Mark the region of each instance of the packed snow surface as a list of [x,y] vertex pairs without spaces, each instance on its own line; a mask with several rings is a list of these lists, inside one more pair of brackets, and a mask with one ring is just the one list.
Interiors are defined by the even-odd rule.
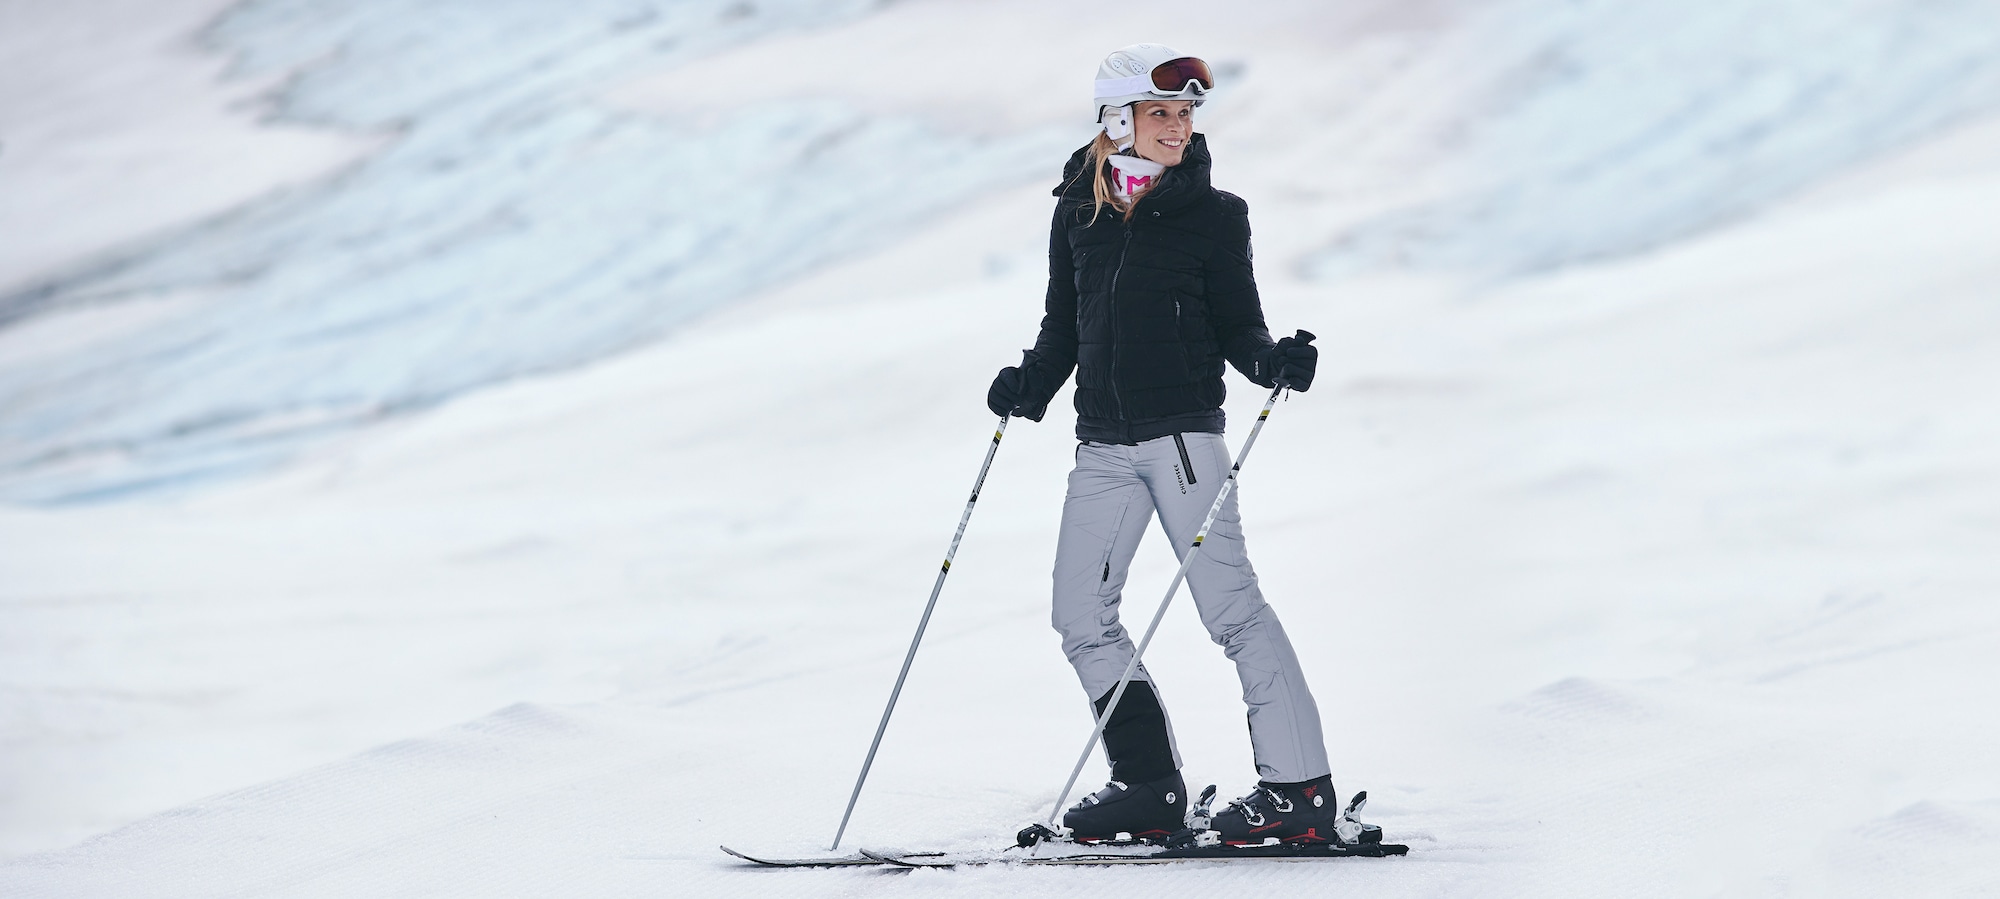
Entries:
[[[246,78],[279,85],[273,139],[323,147],[257,173],[269,191],[217,217],[218,192],[190,192],[65,252],[64,273],[0,297],[0,479],[18,503],[0,510],[0,896],[877,894],[1990,895],[2000,883],[2000,626],[2000,411],[2000,125],[1992,84],[2000,17],[1987,2],[1718,3],[1276,4],[1243,15],[1149,3],[1155,33],[1056,4],[603,3],[450,5],[415,15],[378,4],[160,4]],[[1243,514],[1257,567],[1322,701],[1339,790],[1357,791],[1408,858],[1300,864],[888,872],[750,870],[713,847],[808,855],[828,841],[994,423],[981,404],[987,379],[1033,338],[1051,187],[1093,58],[1142,35],[1210,56],[1236,83],[1200,112],[1222,185],[1250,201],[1269,321],[1322,334],[1319,382],[1278,405],[1243,473]],[[1046,618],[1047,569],[1071,443],[1065,399],[1047,422],[1011,424],[847,841],[864,847],[991,848],[1046,812],[1090,724]],[[1193,782],[1241,794],[1253,778],[1234,677],[1181,596],[1149,656]],[[1150,615],[1173,559],[1153,536],[1135,564],[1126,615]],[[1006,57],[1032,71],[969,108],[957,87]],[[1264,397],[1232,374],[1233,446]],[[215,148],[265,139],[218,114]],[[123,64],[185,67],[185,47]],[[800,71],[808,63],[852,74],[834,86]]]

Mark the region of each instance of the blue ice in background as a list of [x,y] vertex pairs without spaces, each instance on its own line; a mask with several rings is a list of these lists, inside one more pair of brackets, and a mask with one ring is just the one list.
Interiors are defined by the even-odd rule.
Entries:
[[381,152],[323,185],[282,195],[159,241],[128,258],[0,299],[0,325],[52,310],[193,291],[191,309],[126,337],[30,367],[0,368],[0,498],[41,503],[100,499],[237,472],[280,460],[299,440],[434,403],[477,386],[574,365],[634,347],[719,304],[892,239],[968,196],[1047,171],[1070,150],[1075,134],[1055,128],[998,140],[939,133],[920,123],[819,104],[772,103],[690,123],[604,108],[596,94],[640,66],[657,67],[781,30],[828,24],[872,7],[852,0],[607,0],[425,3],[255,0],[231,9],[205,36],[244,75],[299,72],[274,102],[281,119],[395,136]]
[[[1075,128],[1039,127],[1004,136],[951,134],[928,122],[823,103],[772,102],[688,121],[608,109],[597,98],[620,79],[779,32],[844,22],[874,7],[859,0],[596,0],[426,3],[250,0],[232,8],[204,36],[243,76],[294,73],[272,102],[276,118],[389,137],[377,154],[324,183],[278,194],[125,255],[0,298],[0,328],[54,311],[165,297],[183,298],[146,328],[28,365],[0,365],[0,500],[34,503],[90,502],[267,467],[311,439],[509,379],[563,369],[642,345],[704,311],[893,240],[985,190],[1046,178],[1079,136]],[[1744,216],[1829,174],[2000,106],[2000,7],[1990,0],[1779,0],[1699,3],[1520,0],[1457,10],[1444,38],[1409,64],[1463,90],[1441,154],[1449,192],[1332,234],[1302,268],[1319,278],[1394,266],[1505,277],[1639,252]]]
[[1308,269],[1327,278],[1394,264],[1424,270],[1516,276],[1648,250],[1747,215],[1836,171],[2000,108],[2000,5],[1990,0],[1772,0],[1683,3],[1621,0],[1515,0],[1484,6],[1423,64],[1467,71],[1457,79],[1473,85],[1446,140],[1458,145],[1459,186],[1447,199],[1388,214],[1340,236]]

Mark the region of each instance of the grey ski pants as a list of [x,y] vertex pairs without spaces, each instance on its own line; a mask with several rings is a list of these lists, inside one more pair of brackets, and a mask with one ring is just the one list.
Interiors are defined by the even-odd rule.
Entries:
[[[1111,691],[1134,653],[1134,644],[1118,617],[1130,561],[1155,510],[1176,555],[1184,559],[1232,464],[1224,440],[1218,433],[1183,433],[1130,446],[1081,443],[1068,484],[1054,569],[1052,623],[1090,701]],[[1223,506],[1185,580],[1204,627],[1236,667],[1247,709],[1252,748],[1260,779],[1270,782],[1297,783],[1330,774],[1319,714],[1293,648],[1273,609],[1265,602],[1247,555],[1234,491]],[[1142,663],[1134,679],[1152,682]]]

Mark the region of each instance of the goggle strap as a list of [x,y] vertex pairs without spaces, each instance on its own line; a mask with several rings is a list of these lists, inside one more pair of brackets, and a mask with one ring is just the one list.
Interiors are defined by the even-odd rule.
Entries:
[[1150,73],[1118,79],[1101,79],[1095,81],[1095,97],[1111,97],[1155,91]]
[[[1130,78],[1095,81],[1093,99],[1104,97],[1125,96],[1144,93],[1167,95],[1186,91],[1186,82],[1179,91],[1163,92],[1154,85],[1150,76],[1137,76]],[[1194,79],[1188,81],[1196,85],[1196,94],[1205,94],[1207,89],[1201,87],[1199,82]]]

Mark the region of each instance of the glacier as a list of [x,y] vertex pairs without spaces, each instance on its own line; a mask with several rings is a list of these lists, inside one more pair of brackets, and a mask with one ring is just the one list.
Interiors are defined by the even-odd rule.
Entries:
[[[201,35],[241,79],[281,78],[267,114],[275,121],[384,137],[386,146],[349,169],[0,296],[0,327],[126,304],[160,310],[79,349],[0,366],[0,499],[36,503],[89,502],[271,468],[316,440],[510,379],[570,368],[646,344],[706,311],[878,246],[987,191],[1049,177],[1080,130],[1051,123],[971,135],[909,110],[885,113],[832,97],[781,99],[679,117],[617,109],[600,96],[626,77],[772,36],[849,21],[873,8],[864,2],[653,2],[392,4],[256,0],[233,7]],[[1389,119],[1426,121],[1424,163],[1388,177],[1427,187],[1359,220],[1321,228],[1319,250],[1296,263],[1310,276],[1333,279],[1387,267],[1514,277],[1642,251],[1744,217],[1845,167],[2000,108],[2000,29],[1986,0],[1674,4],[1520,0],[1451,12],[1392,73],[1436,94],[1424,108],[1364,106],[1329,120],[1337,134],[1410,127]],[[705,89],[695,69],[685,90]]]
[[243,78],[290,72],[270,111],[277,120],[393,136],[384,150],[321,184],[284,193],[159,239],[121,258],[0,297],[0,326],[78,308],[178,297],[171,313],[72,353],[0,367],[0,498],[41,503],[102,499],[269,467],[312,438],[436,403],[469,389],[583,363],[644,344],[708,309],[880,244],[969,196],[1049,170],[1075,140],[1075,129],[1039,129],[997,140],[941,132],[917,119],[866,115],[836,102],[769,102],[711,120],[672,121],[608,109],[594,95],[641,66],[657,67],[783,30],[813,27],[866,11],[866,2],[639,2],[402,4],[258,0],[231,8],[203,37]]

